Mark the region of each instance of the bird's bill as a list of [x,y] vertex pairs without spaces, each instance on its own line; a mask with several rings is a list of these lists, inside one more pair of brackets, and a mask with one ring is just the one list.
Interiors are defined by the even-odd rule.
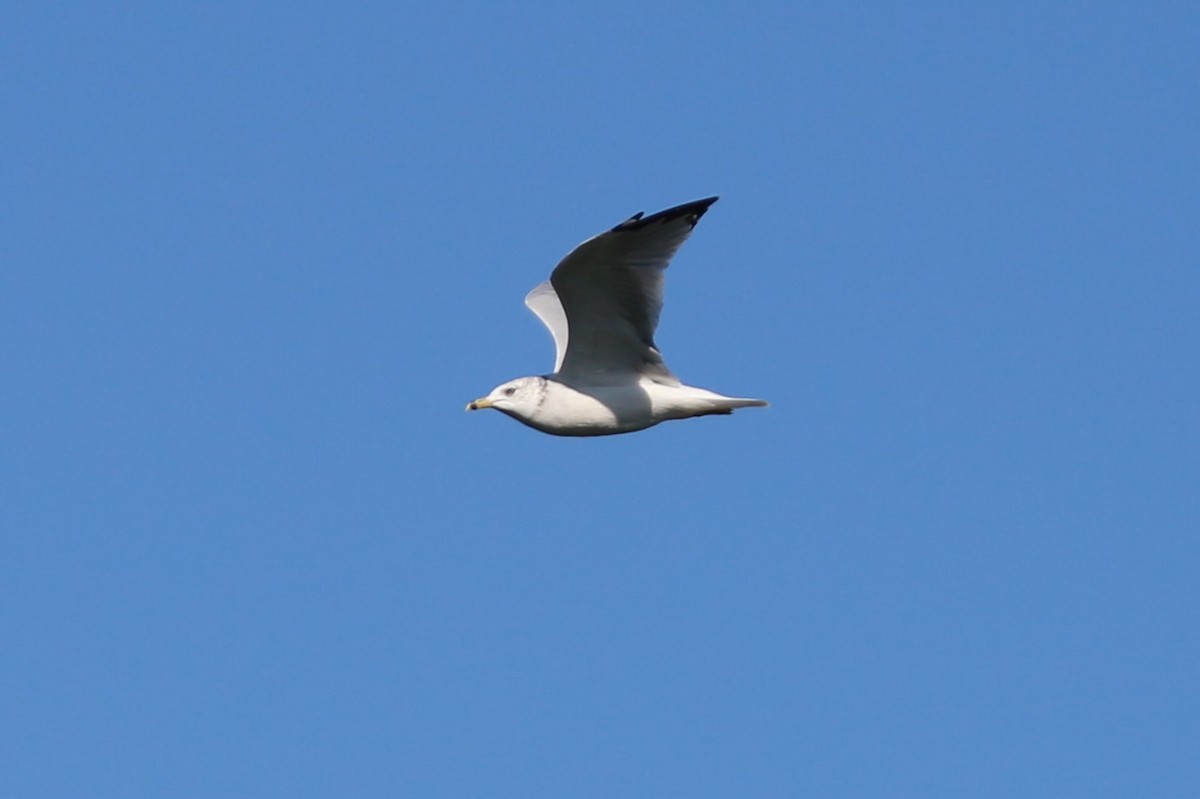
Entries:
[[493,407],[492,401],[485,397],[474,400],[466,405],[466,411],[471,411]]

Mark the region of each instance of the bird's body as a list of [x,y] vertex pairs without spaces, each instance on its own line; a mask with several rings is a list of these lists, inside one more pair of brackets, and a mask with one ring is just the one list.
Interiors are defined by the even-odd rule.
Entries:
[[[519,378],[498,388],[499,397],[476,400],[472,409],[491,407],[506,411],[499,401],[510,400],[524,411],[520,414],[505,411],[527,425],[543,432],[565,436],[594,436],[638,431],[668,420],[715,414],[730,414],[734,408],[764,405],[760,400],[727,397],[701,388],[682,385],[669,385],[642,378],[634,382],[605,385],[572,385],[552,375],[548,376]],[[515,389],[512,395],[504,395],[508,388]]]
[[492,407],[539,431],[562,436],[596,436],[639,431],[667,420],[715,414],[730,414],[736,408],[767,405],[763,400],[729,397],[704,389],[682,384],[667,368],[652,339],[662,305],[663,271],[702,215],[717,198],[713,197],[672,208],[643,219],[640,214],[578,246],[555,269],[550,280],[533,289],[525,302],[549,328],[556,342],[556,361],[554,374],[511,380],[466,407],[470,410]]

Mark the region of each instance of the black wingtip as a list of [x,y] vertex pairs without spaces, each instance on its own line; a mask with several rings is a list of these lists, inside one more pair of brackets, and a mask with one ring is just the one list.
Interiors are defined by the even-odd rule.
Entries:
[[661,211],[646,217],[640,212],[613,228],[613,231],[626,231],[642,229],[652,224],[669,222],[682,217],[688,217],[692,228],[719,197],[713,196],[708,198],[690,202]]

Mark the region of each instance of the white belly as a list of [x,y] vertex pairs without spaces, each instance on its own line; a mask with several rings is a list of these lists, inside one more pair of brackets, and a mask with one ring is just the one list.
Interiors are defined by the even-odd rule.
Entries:
[[564,436],[594,436],[630,432],[650,427],[663,421],[716,413],[728,413],[727,398],[706,390],[688,386],[667,386],[647,380],[619,385],[589,386],[570,386],[552,379],[548,384],[545,401],[530,418],[520,420],[541,431]]

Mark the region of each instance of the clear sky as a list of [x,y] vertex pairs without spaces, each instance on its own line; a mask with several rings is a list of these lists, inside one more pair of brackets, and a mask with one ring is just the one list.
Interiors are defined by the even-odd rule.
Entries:
[[[0,530],[0,795],[8,797],[1107,797],[1200,795],[1200,18],[1195,3],[44,3],[8,4],[1,20],[3,123],[0,127]],[[714,194],[721,196],[671,266],[658,344],[685,381],[773,405],[599,440],[555,439],[464,403],[512,377],[550,371],[554,346],[521,299],[573,245],[627,217]]]

